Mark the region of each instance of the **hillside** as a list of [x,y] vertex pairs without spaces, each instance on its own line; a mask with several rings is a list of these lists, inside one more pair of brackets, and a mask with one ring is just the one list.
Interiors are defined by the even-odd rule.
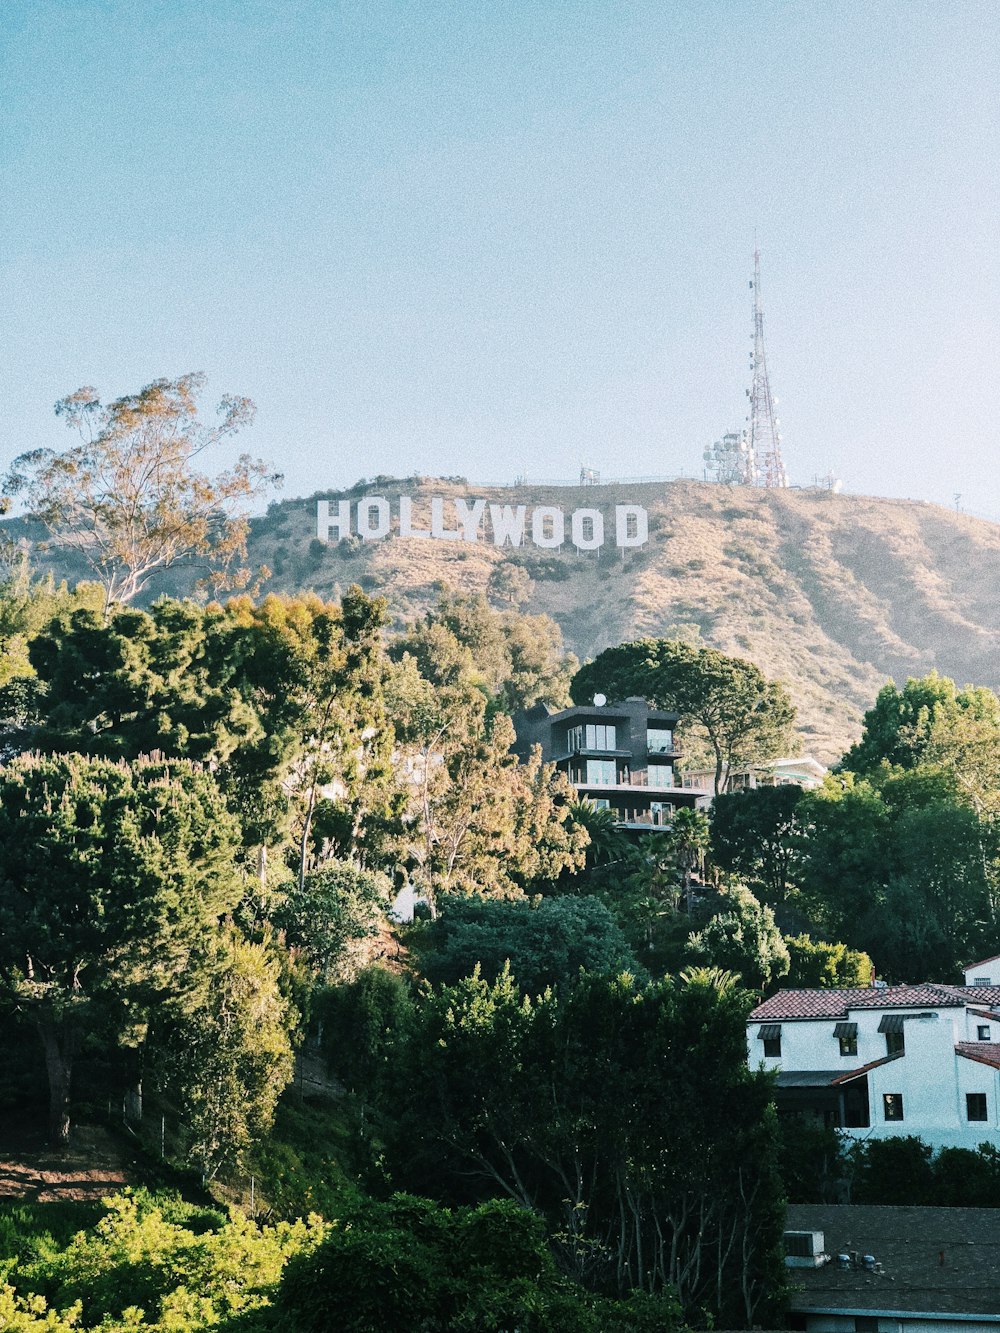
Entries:
[[[378,480],[349,490],[278,503],[252,525],[251,556],[275,571],[268,588],[283,592],[311,588],[330,596],[356,582],[368,591],[386,593],[397,621],[412,617],[432,602],[439,580],[467,591],[483,591],[496,564],[508,560],[524,565],[534,582],[525,611],[550,613],[560,625],[568,648],[584,659],[611,644],[634,637],[700,633],[702,642],[748,658],[788,684],[798,706],[805,748],[826,761],[836,758],[858,733],[861,715],[885,680],[923,674],[933,667],[957,680],[1000,688],[1000,527],[935,506],[809,490],[762,491],[691,482],[619,486],[476,488],[458,479]],[[539,505],[597,509],[611,515],[610,542],[598,552],[578,553],[568,541],[560,550],[497,548],[482,533],[477,543],[398,537],[399,495],[412,496],[413,526],[428,527],[430,497],[444,497],[447,522],[455,523],[453,497],[529,508]],[[387,540],[316,542],[317,500],[356,502],[369,495],[388,499],[394,528]],[[649,540],[642,549],[616,550],[613,529],[614,505],[643,505],[649,512]]]

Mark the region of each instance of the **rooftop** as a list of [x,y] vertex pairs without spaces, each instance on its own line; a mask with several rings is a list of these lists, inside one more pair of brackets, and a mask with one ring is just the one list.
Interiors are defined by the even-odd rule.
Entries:
[[823,1231],[826,1253],[871,1254],[885,1269],[881,1274],[856,1269],[840,1270],[835,1261],[823,1267],[795,1269],[789,1273],[793,1286],[790,1305],[793,1311],[832,1310],[861,1313],[879,1311],[922,1312],[951,1314],[1000,1315],[1000,1209],[907,1207],[863,1205],[789,1205],[785,1229]]
[[955,1049],[959,1055],[994,1068],[1000,1069],[1000,1044],[993,1042],[957,1042]]
[[970,1004],[1000,1005],[1000,986],[957,986],[935,983],[882,987],[781,990],[751,1011],[748,1021],[830,1018],[845,1018],[852,1009],[923,1008],[963,1007]]

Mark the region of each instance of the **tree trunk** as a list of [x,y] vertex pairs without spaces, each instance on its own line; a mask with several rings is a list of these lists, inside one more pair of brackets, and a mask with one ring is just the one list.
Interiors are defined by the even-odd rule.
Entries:
[[70,1125],[70,1096],[74,1046],[73,1035],[64,1024],[60,1025],[56,1020],[48,1017],[38,1019],[37,1024],[44,1048],[50,1095],[49,1120],[49,1138],[53,1147],[64,1148],[68,1144]]

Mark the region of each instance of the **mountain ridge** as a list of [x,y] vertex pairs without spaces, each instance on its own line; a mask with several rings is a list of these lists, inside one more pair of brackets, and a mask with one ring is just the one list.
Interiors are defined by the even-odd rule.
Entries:
[[[313,590],[334,597],[353,583],[387,596],[395,623],[403,623],[432,606],[443,583],[465,592],[487,592],[491,573],[504,562],[522,565],[534,582],[521,610],[552,615],[562,630],[566,647],[584,659],[621,640],[679,634],[754,661],[767,675],[784,680],[797,704],[804,748],[829,763],[859,736],[862,715],[884,683],[935,669],[958,680],[1000,689],[1000,525],[923,502],[840,494],[814,489],[764,490],[690,481],[572,486],[475,486],[460,478],[378,478],[347,489],[318,492],[309,498],[275,501],[264,516],[251,520],[250,563],[274,571],[264,590],[282,592]],[[486,531],[477,542],[399,536],[399,498],[411,497],[414,529],[430,527],[430,500],[438,496],[453,514],[455,498],[499,504],[602,510],[609,515],[608,542],[600,551],[577,552],[568,541],[559,549],[496,547]],[[393,530],[385,540],[361,541],[356,535],[326,544],[317,539],[317,501],[352,502],[377,495],[389,501]],[[643,505],[649,514],[649,539],[641,549],[615,547],[614,505]],[[64,552],[52,550],[37,559],[60,577],[84,577]],[[194,576],[184,569],[172,572],[155,590],[183,596]]]

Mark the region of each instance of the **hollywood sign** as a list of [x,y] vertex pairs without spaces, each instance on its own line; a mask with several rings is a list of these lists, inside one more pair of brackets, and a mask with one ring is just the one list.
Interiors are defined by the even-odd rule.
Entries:
[[[467,543],[489,542],[498,547],[521,547],[528,541],[536,547],[555,549],[562,547],[568,538],[577,551],[597,551],[613,536],[615,546],[623,549],[641,547],[649,538],[648,510],[636,504],[613,505],[613,515],[596,508],[579,508],[569,511],[555,505],[510,505],[457,497],[431,497],[427,526],[418,526],[414,517],[412,497],[400,496],[397,503],[397,530],[400,537]],[[370,496],[356,501],[317,501],[317,537],[324,542],[338,541],[352,535],[369,542],[388,538],[393,527],[392,505],[384,496]]]

